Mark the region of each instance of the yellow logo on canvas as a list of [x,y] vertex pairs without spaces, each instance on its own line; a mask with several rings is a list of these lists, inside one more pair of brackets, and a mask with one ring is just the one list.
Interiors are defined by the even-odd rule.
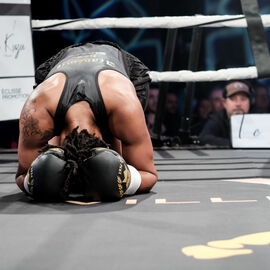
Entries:
[[207,245],[196,245],[185,247],[181,251],[187,256],[191,256],[197,259],[217,259],[240,255],[245,255],[253,253],[253,250],[249,248],[245,248],[245,245],[251,246],[262,245],[270,245],[270,232],[260,232],[262,233],[249,234],[226,240],[221,240],[208,242]]

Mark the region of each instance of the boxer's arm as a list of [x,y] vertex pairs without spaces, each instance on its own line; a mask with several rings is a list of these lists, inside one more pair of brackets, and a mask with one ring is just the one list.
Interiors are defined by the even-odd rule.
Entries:
[[[146,142],[145,138],[140,140],[131,142],[123,142],[123,156],[127,163],[131,165],[137,169],[141,176],[141,183],[138,192],[149,192],[156,182],[157,180],[157,174],[156,170],[154,166],[153,157],[153,153],[151,141],[150,142]],[[144,135],[147,136],[147,134]]]
[[31,164],[40,153],[39,151],[44,147],[53,136],[53,121],[50,115],[44,106],[42,106],[36,102],[31,102],[28,100],[25,105],[21,113],[19,125],[20,131],[19,135],[18,154],[18,160],[19,164],[16,175],[16,182],[20,189],[24,191],[23,184],[23,180]]
[[39,152],[40,148],[35,148],[37,149],[30,148],[28,149],[19,143],[18,152],[18,159],[19,163],[18,168],[16,174],[16,183],[21,190],[25,192],[24,185],[23,186],[25,176],[26,176],[28,169],[35,158],[40,154]]
[[140,104],[136,99],[131,102],[131,103],[121,107],[119,110],[115,111],[110,122],[110,128],[115,136],[121,140],[122,144],[122,153],[123,157],[128,164],[133,166],[139,171],[141,178],[141,183],[138,192],[148,192],[153,186],[157,180],[157,172],[154,166],[153,155],[153,149],[151,140],[145,121],[144,113]]
[[109,142],[110,148],[118,153],[122,156],[122,144],[120,140],[114,137],[115,138],[111,138],[113,139]]

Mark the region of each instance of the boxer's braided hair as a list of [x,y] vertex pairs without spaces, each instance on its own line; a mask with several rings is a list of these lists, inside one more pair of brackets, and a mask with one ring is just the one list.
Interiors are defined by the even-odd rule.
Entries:
[[79,163],[83,161],[85,159],[90,155],[92,149],[98,147],[103,147],[107,148],[109,145],[103,140],[95,136],[95,134],[91,134],[85,129],[81,130],[78,134],[78,127],[77,127],[67,136],[66,137],[63,143],[62,147],[65,152],[67,159],[71,159],[76,161]]
[[[95,134],[91,134],[85,129],[81,130],[78,134],[78,127],[75,127],[69,135],[67,135],[64,141],[62,146],[59,146],[59,148],[63,149],[65,153],[66,164],[65,169],[69,172],[66,181],[65,186],[69,188],[72,184],[80,186],[81,182],[78,172],[79,165],[84,159],[88,158],[91,154],[91,149],[98,147],[108,148],[109,146],[105,141],[99,138]],[[44,152],[56,146],[48,144],[40,152]],[[65,192],[69,192],[67,189]]]

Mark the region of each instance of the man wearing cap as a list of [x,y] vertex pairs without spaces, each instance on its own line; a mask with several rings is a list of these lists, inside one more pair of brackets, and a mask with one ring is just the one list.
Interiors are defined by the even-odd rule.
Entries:
[[211,116],[206,124],[199,137],[202,144],[231,147],[230,132],[230,123],[229,123],[231,115],[236,114],[244,114],[249,112],[250,108],[250,103],[252,91],[252,86],[246,81],[230,81],[225,87],[223,93],[223,101],[224,109],[212,115]]

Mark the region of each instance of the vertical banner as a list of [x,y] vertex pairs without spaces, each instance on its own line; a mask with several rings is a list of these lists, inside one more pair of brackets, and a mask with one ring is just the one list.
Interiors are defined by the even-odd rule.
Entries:
[[0,0],[0,121],[7,120],[18,119],[25,100],[33,89],[33,85],[35,84],[34,75],[34,65],[32,39],[31,18],[30,0]]

